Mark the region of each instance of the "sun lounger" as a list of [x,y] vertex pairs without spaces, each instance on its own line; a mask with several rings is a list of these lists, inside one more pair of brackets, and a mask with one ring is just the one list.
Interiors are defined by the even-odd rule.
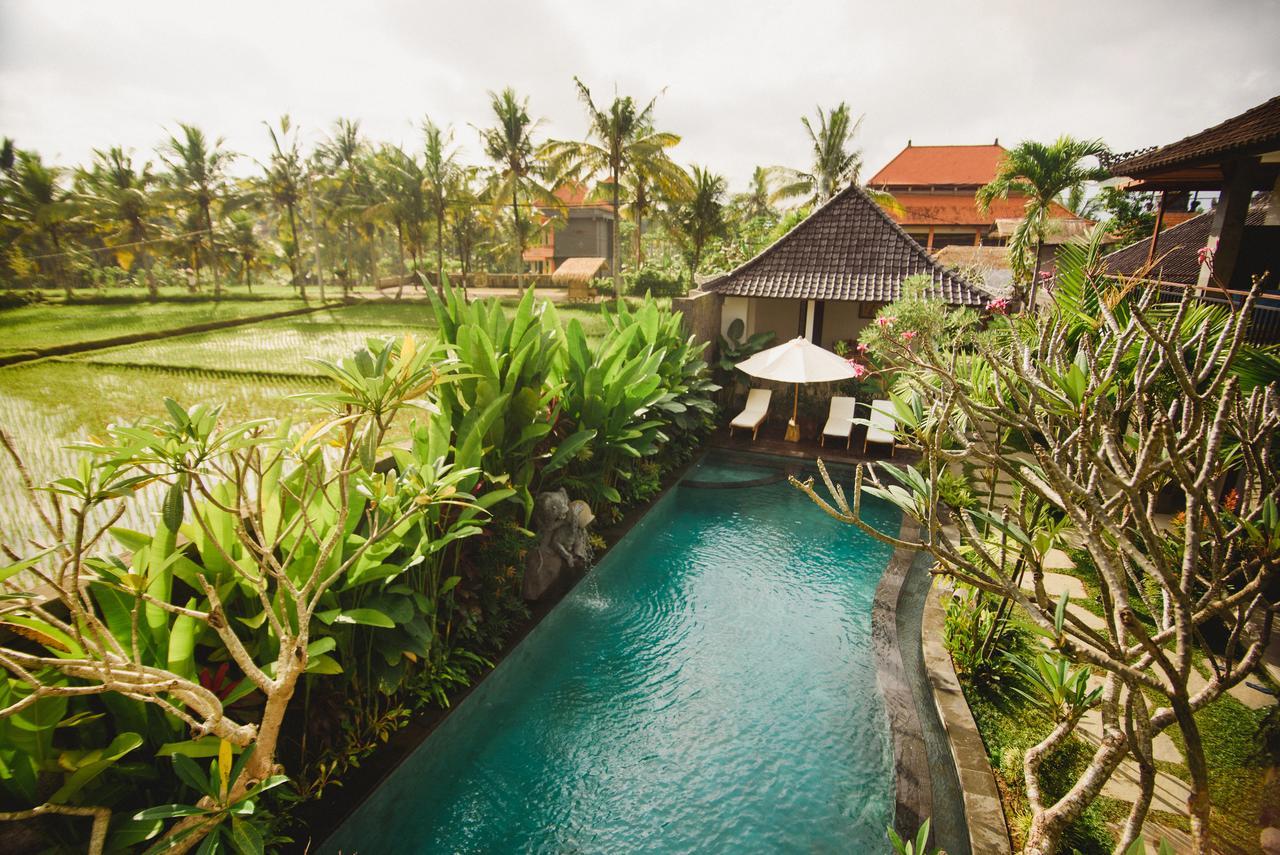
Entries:
[[730,433],[731,437],[734,428],[751,429],[755,440],[759,428],[766,418],[771,397],[772,391],[767,389],[753,388],[749,392],[744,410],[730,422]]
[[867,450],[867,446],[873,443],[889,445],[891,457],[894,452],[896,444],[895,435],[896,422],[893,416],[893,405],[890,401],[882,399],[872,402],[867,434],[864,443],[864,455]]
[[829,418],[822,432],[821,443],[824,447],[826,437],[841,438],[846,439],[846,448],[850,446],[852,430],[854,426],[854,415],[856,403],[855,398],[842,396],[832,396],[830,403]]

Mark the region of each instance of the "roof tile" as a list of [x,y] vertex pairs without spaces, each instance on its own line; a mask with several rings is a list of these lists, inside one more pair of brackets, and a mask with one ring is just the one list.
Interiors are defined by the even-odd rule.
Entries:
[[857,186],[851,186],[834,197],[759,255],[732,271],[705,284],[704,289],[732,296],[888,302],[900,298],[902,280],[915,275],[927,275],[934,283],[933,294],[951,304],[976,306],[986,304],[988,295],[937,263],[933,258]]

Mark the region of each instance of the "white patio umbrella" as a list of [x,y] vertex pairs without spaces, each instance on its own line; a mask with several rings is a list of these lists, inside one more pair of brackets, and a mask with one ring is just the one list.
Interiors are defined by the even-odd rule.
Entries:
[[749,375],[763,379],[796,384],[793,406],[793,413],[786,432],[786,440],[799,441],[799,430],[797,421],[798,399],[798,384],[835,381],[854,378],[856,374],[850,363],[844,358],[813,343],[802,337],[798,337],[790,341],[760,352],[739,363],[736,367]]

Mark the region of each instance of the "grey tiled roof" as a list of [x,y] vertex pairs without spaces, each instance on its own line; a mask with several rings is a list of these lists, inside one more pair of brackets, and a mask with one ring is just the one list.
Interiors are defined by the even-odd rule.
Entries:
[[[1198,255],[1200,249],[1206,246],[1213,218],[1213,212],[1207,212],[1161,231],[1157,240],[1154,263],[1146,278],[1168,283],[1193,284],[1197,282],[1201,266]],[[1150,236],[1104,257],[1102,261],[1105,271],[1112,275],[1134,276],[1145,269],[1150,245]],[[1253,202],[1247,213],[1245,225],[1261,225],[1265,222],[1266,200]]]
[[780,239],[742,266],[701,286],[728,296],[887,302],[899,298],[903,280],[919,273],[930,277],[935,285],[933,295],[951,304],[977,306],[987,304],[990,296],[939,264],[856,185],[843,190]]

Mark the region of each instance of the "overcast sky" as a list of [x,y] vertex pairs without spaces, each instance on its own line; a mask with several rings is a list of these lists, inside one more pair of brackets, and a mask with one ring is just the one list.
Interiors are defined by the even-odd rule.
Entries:
[[149,153],[176,121],[194,122],[251,158],[266,154],[264,121],[288,112],[314,142],[338,116],[357,118],[370,137],[414,146],[422,116],[453,125],[468,160],[481,160],[473,126],[488,123],[486,91],[511,85],[527,96],[546,136],[581,137],[586,125],[571,80],[577,73],[602,100],[616,91],[645,99],[665,89],[656,112],[660,127],[683,135],[677,159],[709,165],[741,188],[755,164],[807,165],[809,157],[799,116],[846,99],[865,119],[859,139],[864,151],[864,181],[912,138],[917,144],[1005,143],[1063,133],[1104,138],[1116,151],[1172,141],[1280,94],[1280,0],[1113,0],[1066,3],[942,1],[794,3],[736,0],[524,2],[326,2],[139,0],[0,0],[0,132],[60,163],[84,162],[93,148],[119,144]]

